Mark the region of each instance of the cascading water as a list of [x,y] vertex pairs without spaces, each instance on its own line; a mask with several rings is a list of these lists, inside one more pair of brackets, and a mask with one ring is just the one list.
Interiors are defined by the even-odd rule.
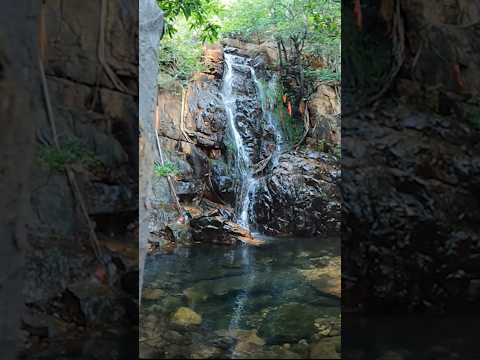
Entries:
[[[252,162],[245,145],[235,120],[237,112],[237,101],[238,97],[233,90],[233,81],[235,80],[234,65],[239,68],[244,68],[249,70],[255,85],[257,101],[260,103],[262,111],[262,117],[274,135],[275,145],[275,149],[272,155],[272,162],[275,164],[281,151],[281,148],[284,141],[282,133],[273,114],[273,104],[271,100],[267,99],[265,92],[265,85],[258,79],[254,67],[248,65],[247,59],[231,54],[225,53],[224,58],[226,70],[223,79],[223,86],[221,96],[223,100],[226,112],[231,135],[234,142],[236,150],[235,163],[240,180],[240,190],[236,202],[237,222],[245,228],[250,229],[250,211],[255,194],[258,185],[258,181],[255,177],[252,168]],[[277,80],[276,76],[272,76],[266,87],[272,92],[275,93]]]
[[237,202],[238,223],[244,227],[249,228],[249,217],[248,215],[250,203],[250,192],[252,184],[255,182],[251,168],[251,161],[246,150],[242,137],[239,132],[235,121],[235,117],[237,110],[236,100],[237,98],[233,92],[233,88],[232,83],[234,79],[233,66],[233,62],[236,57],[230,54],[225,54],[225,60],[226,70],[223,81],[223,86],[221,95],[223,100],[232,137],[235,144],[236,151],[235,164],[240,177],[241,184],[240,195]]
[[[226,69],[223,81],[222,95],[232,139],[235,143],[236,152],[235,163],[241,183],[239,195],[237,198],[237,220],[239,224],[248,229],[250,228],[249,214],[252,203],[254,199],[258,181],[255,177],[252,167],[252,162],[236,123],[237,105],[238,96],[233,92],[233,83],[235,79],[233,66],[235,61],[235,67],[248,69],[255,84],[256,94],[256,100],[260,103],[262,111],[262,119],[266,120],[268,124],[273,130],[275,139],[276,147],[275,153],[279,153],[279,147],[282,141],[282,137],[280,132],[274,122],[270,106],[267,102],[263,85],[257,78],[255,70],[252,66],[246,64],[246,59],[229,54],[225,54],[225,65]],[[249,290],[255,282],[255,272],[251,268],[252,264],[251,257],[252,255],[245,246],[241,252],[242,261],[247,270],[248,275],[242,292],[236,297],[229,326],[229,330],[234,330],[238,328],[243,315],[244,309],[249,299]],[[276,78],[273,76],[268,85],[271,87],[275,86]]]

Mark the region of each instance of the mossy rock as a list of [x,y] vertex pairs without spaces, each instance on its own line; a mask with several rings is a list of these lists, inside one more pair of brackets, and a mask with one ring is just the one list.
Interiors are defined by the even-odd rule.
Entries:
[[311,306],[298,303],[290,303],[281,306],[269,312],[259,330],[259,334],[262,338],[266,339],[268,344],[274,344],[293,343],[303,339],[308,339],[314,334],[314,322],[318,315],[318,310]]

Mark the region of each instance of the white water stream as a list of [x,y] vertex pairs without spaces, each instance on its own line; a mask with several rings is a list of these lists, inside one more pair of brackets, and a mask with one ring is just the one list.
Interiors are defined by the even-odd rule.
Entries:
[[[239,171],[241,184],[240,189],[240,194],[237,200],[236,210],[237,214],[237,222],[245,228],[250,229],[250,210],[258,184],[258,179],[255,178],[252,167],[253,165],[245,146],[244,141],[239,131],[235,119],[237,111],[237,101],[238,97],[233,90],[233,83],[235,79],[235,74],[233,66],[242,67],[249,69],[256,88],[257,97],[262,109],[263,119],[268,125],[274,134],[275,142],[275,149],[272,159],[273,163],[277,162],[284,139],[278,124],[275,120],[272,112],[273,106],[267,99],[264,86],[258,78],[254,68],[252,66],[245,64],[246,60],[238,56],[225,53],[224,57],[225,67],[225,71],[221,96],[223,100],[227,116],[229,126],[236,150],[235,163],[237,170]],[[267,84],[269,90],[275,92],[277,79],[274,75]]]

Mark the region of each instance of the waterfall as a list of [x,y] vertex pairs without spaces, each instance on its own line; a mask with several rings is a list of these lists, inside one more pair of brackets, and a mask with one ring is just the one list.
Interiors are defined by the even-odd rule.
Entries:
[[[248,150],[236,119],[241,109],[237,108],[244,98],[233,88],[238,85],[239,73],[244,75],[245,71],[250,74],[255,86],[255,99],[262,109],[261,117],[262,125],[256,124],[258,130],[266,126],[273,135],[275,146],[272,156],[274,165],[278,159],[284,139],[278,121],[273,113],[274,99],[271,95],[276,93],[277,77],[272,76],[266,85],[259,80],[254,67],[248,64],[251,60],[231,54],[224,53],[225,69],[221,95],[225,109],[231,138],[235,146],[235,166],[240,182],[240,190],[236,199],[236,216],[238,224],[250,230],[250,211],[255,201],[256,190],[260,183],[254,173],[252,159],[253,155]],[[251,259],[252,255],[248,248],[244,247],[241,252],[242,262],[249,274],[246,278],[243,291],[236,296],[228,330],[233,331],[239,327],[246,307],[248,303],[250,290],[255,282],[255,272],[252,268],[254,264]]]
[[223,86],[221,96],[223,100],[229,126],[235,145],[237,153],[235,159],[237,167],[240,171],[247,170],[250,163],[250,161],[245,149],[244,143],[235,123],[236,103],[236,98],[233,94],[232,88],[233,76],[232,60],[233,56],[225,53],[225,60],[226,70],[223,81]]
[[237,204],[238,223],[248,229],[249,227],[249,218],[250,196],[252,184],[256,181],[253,177],[251,166],[251,161],[245,148],[243,140],[238,130],[235,121],[235,117],[237,110],[236,102],[237,98],[233,92],[233,88],[232,84],[234,79],[233,68],[233,63],[235,56],[230,54],[224,54],[226,69],[223,80],[223,86],[221,96],[223,100],[225,108],[230,131],[235,144],[236,152],[235,160],[237,171],[239,172],[241,183],[241,188],[239,196],[240,201],[237,200]]
[[[221,94],[226,112],[229,130],[236,149],[235,166],[239,176],[240,182],[240,190],[236,202],[237,223],[250,230],[250,210],[252,206],[259,180],[255,178],[252,168],[252,162],[235,119],[237,112],[237,101],[239,97],[233,90],[233,85],[235,78],[234,67],[247,69],[250,73],[255,86],[257,98],[262,110],[262,118],[273,133],[275,142],[275,150],[272,157],[272,161],[275,165],[278,159],[284,139],[277,120],[274,116],[273,111],[273,105],[266,95],[264,85],[258,78],[255,70],[253,66],[248,65],[248,59],[243,58],[232,54],[224,53],[225,70],[223,81],[223,85]],[[277,76],[272,76],[268,82],[267,87],[270,91],[275,93],[277,84]]]

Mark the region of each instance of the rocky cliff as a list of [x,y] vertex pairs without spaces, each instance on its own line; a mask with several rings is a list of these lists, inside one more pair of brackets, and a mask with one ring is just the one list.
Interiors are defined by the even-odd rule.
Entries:
[[[29,218],[25,297],[28,309],[23,316],[22,338],[27,356],[55,356],[66,352],[73,356],[91,354],[109,359],[115,351],[124,352],[127,357],[132,353],[122,347],[120,338],[128,334],[128,322],[136,322],[137,264],[136,224],[137,220],[138,116],[138,7],[130,1],[84,1],[80,2],[46,1],[42,8],[35,8],[31,15],[39,32],[32,31],[31,43],[40,45],[46,81],[43,88],[36,53],[32,52],[30,59],[36,75],[32,80],[33,96],[39,103],[29,117],[35,121],[36,152],[32,174],[31,213]],[[98,329],[101,322],[105,328],[117,327],[119,336],[106,341],[107,346],[96,346],[106,339],[102,329],[94,337],[88,329]],[[61,340],[68,335],[76,345],[66,350]],[[51,116],[47,116],[48,103],[44,100],[48,94],[52,109]],[[95,237],[100,245],[100,252],[95,253]],[[67,166],[72,177],[67,177]],[[92,225],[93,235],[87,223]]]
[[[214,227],[221,233],[222,223],[216,218],[209,222],[204,217],[212,208],[223,209],[225,220],[234,220],[236,207],[241,189],[241,180],[235,170],[235,147],[229,127],[222,93],[226,68],[224,57],[226,53],[234,56],[232,90],[235,95],[235,105],[237,110],[233,116],[250,162],[255,165],[265,162],[268,166],[258,174],[259,183],[253,195],[254,201],[249,213],[255,228],[270,234],[292,234],[312,236],[339,229],[339,212],[340,206],[337,187],[340,173],[337,165],[340,133],[338,89],[325,85],[320,85],[309,101],[310,123],[303,150],[288,150],[288,144],[271,160],[278,139],[273,118],[268,118],[267,114],[276,106],[269,97],[268,83],[275,80],[275,51],[267,44],[258,45],[244,43],[228,38],[220,45],[208,45],[204,50],[205,71],[196,74],[184,90],[178,83],[160,89],[158,93],[160,141],[166,160],[174,164],[178,171],[175,177],[176,192],[182,204],[194,217],[203,216],[201,221],[192,221],[194,240],[232,243],[221,235],[200,236],[199,225]],[[156,242],[165,244],[166,239],[181,242],[185,239],[185,231],[170,231],[172,226],[177,229],[188,225],[170,225],[165,228],[166,223],[174,223],[178,217],[170,191],[164,179],[153,176],[152,212],[149,232],[158,236]]]

